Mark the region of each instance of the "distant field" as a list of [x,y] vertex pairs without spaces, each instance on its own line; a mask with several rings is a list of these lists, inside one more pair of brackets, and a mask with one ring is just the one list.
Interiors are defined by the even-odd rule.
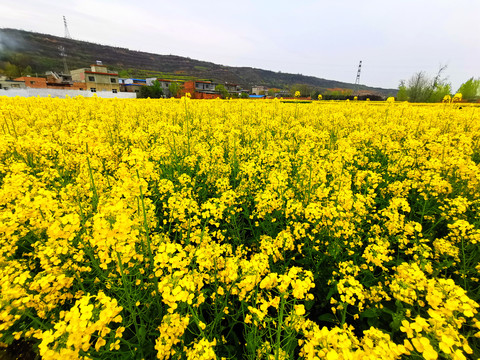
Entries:
[[30,347],[44,359],[325,359],[476,358],[480,356],[479,282],[480,260],[480,113],[477,107],[463,104],[410,105],[406,103],[366,102],[282,102],[278,100],[223,100],[199,101],[187,99],[156,100],[1,98],[0,106],[0,340],[6,345],[20,339],[20,352]]

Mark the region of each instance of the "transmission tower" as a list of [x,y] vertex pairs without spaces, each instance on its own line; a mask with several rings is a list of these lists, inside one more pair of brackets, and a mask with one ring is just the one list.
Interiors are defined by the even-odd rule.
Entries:
[[64,70],[64,74],[69,74],[69,71],[66,60],[67,54],[66,56],[65,48],[63,46],[59,46],[58,48],[60,52],[60,56],[61,56],[63,60]]
[[69,39],[73,39],[72,38],[70,34],[68,29],[66,17],[64,15],[63,17],[65,33],[65,38]]
[[355,83],[355,92],[358,93],[358,89],[360,84],[360,79],[362,63],[362,60],[360,60],[358,67]]

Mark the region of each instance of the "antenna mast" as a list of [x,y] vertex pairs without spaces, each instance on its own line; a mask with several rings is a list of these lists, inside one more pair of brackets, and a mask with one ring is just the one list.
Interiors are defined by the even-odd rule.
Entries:
[[66,17],[64,15],[63,17],[65,33],[65,38],[69,39],[73,39],[72,38],[70,34],[68,29]]
[[360,78],[361,72],[362,60],[360,60],[358,67],[355,83],[355,90],[358,94],[358,88],[360,84]]

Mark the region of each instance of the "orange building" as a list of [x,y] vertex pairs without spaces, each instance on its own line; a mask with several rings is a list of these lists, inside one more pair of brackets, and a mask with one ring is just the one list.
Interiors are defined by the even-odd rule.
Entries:
[[192,81],[187,81],[185,82],[181,91],[181,95],[183,96],[187,93],[190,93],[191,98],[198,99],[211,99],[220,98],[220,95],[218,91],[215,91],[215,86],[218,85],[209,81],[198,81],[194,80]]
[[46,78],[37,77],[25,76],[24,77],[20,77],[15,79],[15,81],[23,81],[25,82],[25,86],[31,88],[47,88],[47,82]]
[[61,89],[70,90],[86,90],[86,86],[85,83],[73,82],[70,75],[57,74],[53,72],[47,72],[47,78],[26,76],[17,78],[16,81],[24,81],[27,88]]

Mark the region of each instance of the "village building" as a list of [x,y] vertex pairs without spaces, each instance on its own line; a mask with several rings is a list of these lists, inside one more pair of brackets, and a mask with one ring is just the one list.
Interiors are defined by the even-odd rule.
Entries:
[[120,91],[123,92],[139,93],[140,92],[140,88],[147,85],[147,81],[145,79],[125,78],[119,78],[118,81],[119,81]]
[[252,90],[251,94],[254,95],[263,95],[267,94],[269,88],[265,86],[254,86],[253,88],[252,86]]
[[52,71],[46,72],[47,80],[47,88],[51,88],[71,90],[86,90],[86,84],[82,82],[74,82],[71,74],[67,74],[57,73]]
[[224,84],[225,88],[231,96],[232,95],[240,96],[242,92],[247,92],[244,90],[242,90],[241,86],[237,84],[227,83]]
[[171,97],[172,95],[170,92],[170,85],[173,83],[180,83],[180,81],[176,80],[172,80],[156,78],[148,78],[146,80],[148,86],[152,86],[154,82],[154,81],[158,81],[165,97]]
[[277,89],[277,91],[275,91],[274,96],[276,98],[289,97],[290,95],[290,91],[286,90],[283,90]]
[[96,64],[91,65],[89,69],[85,68],[73,70],[71,72],[73,82],[80,82],[86,85],[85,86],[86,90],[93,92],[105,91],[109,91],[115,93],[120,92],[120,86],[118,81],[119,77],[117,72],[111,71],[108,70],[106,65],[103,65],[101,61],[97,61]]
[[191,81],[187,81],[185,82],[181,91],[182,95],[189,93],[191,96],[191,98],[198,99],[212,99],[219,98],[220,96],[219,92],[215,90],[217,84],[210,81],[201,81],[193,80]]
[[47,88],[47,79],[42,77],[23,76],[23,77],[16,78],[15,81],[23,81],[25,85],[25,87],[32,88]]
[[3,76],[0,76],[0,89],[8,90],[11,89],[16,89],[25,88],[25,83],[24,81],[12,80],[8,80],[7,77]]
[[65,74],[61,74],[54,72],[50,71],[46,73],[46,77],[37,77],[27,76],[21,77],[14,79],[17,81],[24,81],[26,89],[27,88],[59,89],[74,90],[85,90],[87,86],[83,83],[73,82],[71,75]]

